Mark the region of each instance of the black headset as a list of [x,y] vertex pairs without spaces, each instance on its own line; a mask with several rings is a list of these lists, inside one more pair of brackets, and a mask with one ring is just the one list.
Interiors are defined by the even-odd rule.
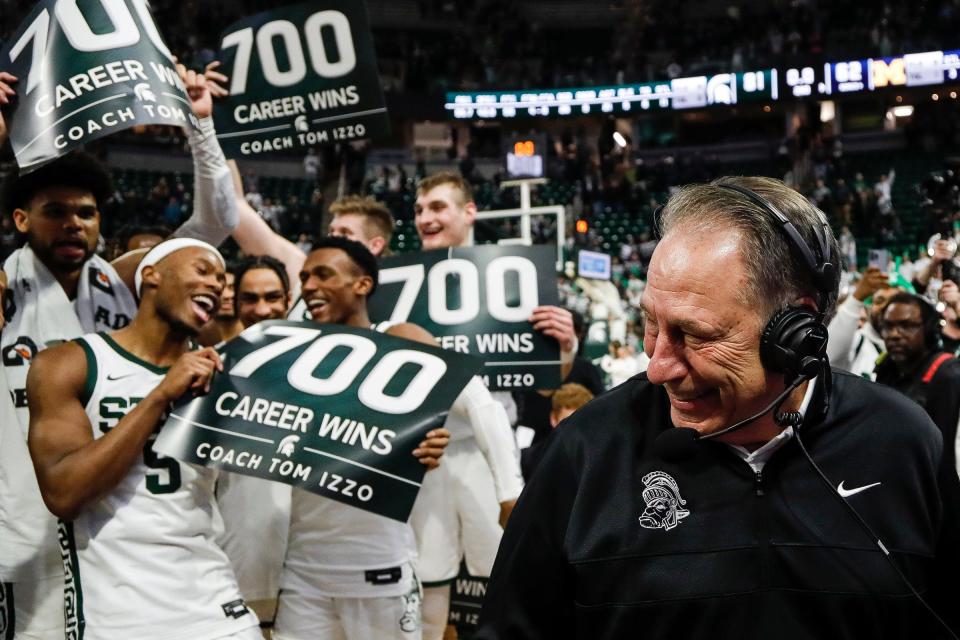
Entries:
[[828,339],[827,327],[824,322],[824,311],[831,295],[835,293],[836,273],[828,231],[828,224],[823,214],[818,211],[822,224],[813,227],[818,246],[811,248],[790,220],[785,216],[769,201],[750,189],[737,185],[723,183],[715,186],[741,194],[761,208],[782,231],[791,250],[807,268],[817,292],[817,310],[805,305],[788,306],[776,312],[768,322],[761,334],[760,349],[761,362],[767,370],[783,373],[787,380],[793,380],[799,377],[810,379],[819,374],[827,364],[826,352]]

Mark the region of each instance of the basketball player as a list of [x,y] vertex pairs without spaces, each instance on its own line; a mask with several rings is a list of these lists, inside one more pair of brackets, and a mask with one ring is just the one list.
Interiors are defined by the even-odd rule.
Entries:
[[[274,637],[278,640],[325,640],[362,638],[420,640],[421,590],[415,571],[417,548],[411,524],[375,515],[308,492],[294,490],[288,547],[281,580],[281,592]],[[366,300],[376,287],[378,272],[375,258],[362,244],[338,236],[320,240],[303,265],[301,280],[303,298],[314,321],[369,329]],[[476,377],[455,401],[450,413],[460,415],[462,420],[486,419],[507,422],[503,408],[493,400]],[[378,328],[386,333],[436,346],[434,338],[420,327],[408,323]],[[436,430],[419,447],[435,448],[431,436],[448,437],[444,430]]]
[[52,513],[60,518],[59,533],[66,579],[67,637],[103,640],[190,640],[215,639],[260,640],[257,618],[242,601],[229,561],[214,539],[216,511],[213,491],[217,471],[181,463],[153,452],[152,442],[172,403],[186,394],[208,392],[212,374],[223,367],[214,349],[190,350],[190,342],[215,315],[224,283],[224,261],[215,248],[197,240],[176,239],[159,244],[146,255],[137,270],[136,285],[141,301],[138,314],[129,326],[111,333],[91,334],[40,353],[29,370],[27,388],[30,413],[29,446],[43,499]]
[[235,304],[235,270],[228,265],[224,290],[221,295],[219,308],[213,322],[206,324],[198,337],[198,343],[202,346],[211,346],[228,341],[237,336],[242,331],[243,327],[237,316]]
[[[290,515],[291,490],[290,486],[235,474],[222,474],[217,486],[217,497],[226,528],[220,540],[235,570],[242,594],[261,620],[262,627],[272,623],[276,609],[278,586],[287,544]],[[398,545],[404,558],[416,549],[403,549],[403,541],[413,536],[391,537],[397,527],[391,521],[324,498],[310,495],[297,495],[296,505],[313,505],[316,499],[323,513],[318,522],[306,521],[307,539],[292,541],[293,548],[307,553],[305,561],[321,568],[330,564],[328,545],[339,543],[338,538],[346,538],[357,555],[340,558],[341,564],[376,571],[385,568],[375,563],[364,567],[369,553],[368,545]],[[256,256],[242,260],[236,268],[236,311],[244,329],[265,320],[285,318],[291,297],[284,265],[270,256]],[[438,429],[430,432],[414,453],[428,468],[434,468],[450,435],[444,429]],[[374,601],[378,611],[395,609],[397,598],[388,598],[386,603]],[[353,623],[352,629],[363,630],[363,619]],[[349,637],[374,637],[357,632]],[[287,596],[294,598],[297,594],[291,590]],[[312,618],[308,617],[305,622],[312,625]],[[404,612],[409,604],[403,600]],[[336,582],[336,576],[327,579]]]
[[[22,640],[61,640],[64,636],[63,575],[56,521],[44,507],[26,446],[28,419],[26,380],[30,365],[38,351],[89,332],[116,330],[128,324],[137,311],[132,289],[134,272],[144,252],[128,254],[111,263],[94,254],[99,235],[101,211],[113,192],[109,172],[93,157],[75,151],[27,174],[13,173],[4,185],[1,213],[11,215],[19,232],[26,236],[26,246],[11,254],[2,266],[10,282],[4,300],[5,325],[0,340],[4,364],[0,376],[0,515],[0,630]],[[195,208],[192,216],[175,234],[181,237],[199,237],[215,244],[223,240],[237,224],[232,198],[222,197],[230,192],[229,173],[212,127],[212,102],[202,76],[179,68],[201,128],[188,133],[195,169]]]
[[[465,560],[469,574],[480,577],[489,576],[507,517],[523,485],[518,464],[508,487],[502,487],[503,480],[491,475],[491,468],[484,464],[476,443],[468,431],[454,427],[455,416],[450,417],[447,427],[453,435],[445,463],[436,473],[426,477],[411,517],[418,539],[420,575],[424,585],[424,640],[438,640],[443,637],[449,613],[450,585],[459,571],[461,559]],[[415,207],[415,224],[424,250],[472,246],[472,231],[477,211],[470,185],[457,173],[438,173],[423,179],[418,186]],[[577,350],[577,343],[571,315],[567,310],[551,306],[542,306],[535,309],[530,319],[534,329],[558,340],[561,348],[562,379],[568,374]],[[509,393],[495,392],[493,396],[506,405],[514,405]]]
[[345,237],[362,243],[377,257],[390,255],[389,249],[395,223],[389,209],[383,204],[371,197],[347,196],[335,202],[329,208],[332,218],[328,228],[328,235]]

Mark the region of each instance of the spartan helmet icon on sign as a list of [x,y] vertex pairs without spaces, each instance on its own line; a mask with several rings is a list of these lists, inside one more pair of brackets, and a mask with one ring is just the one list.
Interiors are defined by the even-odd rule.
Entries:
[[277,449],[277,453],[287,457],[291,457],[295,451],[295,444],[300,441],[300,436],[296,435],[290,435],[283,438],[280,442]]
[[140,83],[134,86],[134,94],[139,101],[156,102],[156,97],[148,83]]
[[681,520],[690,514],[689,510],[681,508],[687,502],[680,496],[677,483],[670,475],[660,471],[653,471],[643,476],[642,481],[644,485],[642,496],[646,504],[646,508],[639,519],[641,526],[650,529],[663,529],[668,531],[677,526]]
[[299,132],[305,132],[309,131],[309,126],[307,117],[304,115],[300,115],[295,118],[294,123],[295,130]]

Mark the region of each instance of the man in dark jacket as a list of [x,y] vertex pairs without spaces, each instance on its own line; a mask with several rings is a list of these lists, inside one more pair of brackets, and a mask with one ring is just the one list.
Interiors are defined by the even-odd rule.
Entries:
[[958,420],[960,416],[960,362],[949,353],[943,351],[940,336],[940,314],[933,305],[917,295],[902,292],[892,296],[881,318],[881,334],[885,343],[886,353],[881,358],[875,370],[877,382],[888,385],[906,395],[923,407],[943,434],[945,454],[950,465],[956,468],[955,448]]
[[[479,637],[516,640],[548,638],[779,639],[950,637],[946,624],[956,627],[955,584],[960,566],[960,480],[945,463],[943,437],[920,407],[888,388],[824,367],[825,327],[836,306],[838,248],[824,219],[804,198],[775,180],[727,177],[711,184],[687,186],[674,194],[661,214],[663,237],[652,258],[643,303],[646,316],[645,349],[651,360],[648,371],[584,406],[553,433],[541,463],[509,520],[486,594]],[[680,432],[676,427],[691,429],[701,438],[669,456],[654,441]],[[893,561],[945,623],[926,610],[889,561]],[[850,509],[857,511],[871,531],[863,529]]]

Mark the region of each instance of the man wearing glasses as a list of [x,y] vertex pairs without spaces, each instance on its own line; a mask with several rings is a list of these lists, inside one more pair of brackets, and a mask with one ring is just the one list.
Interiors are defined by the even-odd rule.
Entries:
[[920,404],[943,433],[947,460],[956,468],[955,448],[958,420],[960,416],[960,361],[942,349],[940,314],[932,304],[917,295],[901,292],[891,297],[883,313],[880,324],[880,332],[885,344],[886,352],[879,359],[875,370],[877,382],[893,387]]

